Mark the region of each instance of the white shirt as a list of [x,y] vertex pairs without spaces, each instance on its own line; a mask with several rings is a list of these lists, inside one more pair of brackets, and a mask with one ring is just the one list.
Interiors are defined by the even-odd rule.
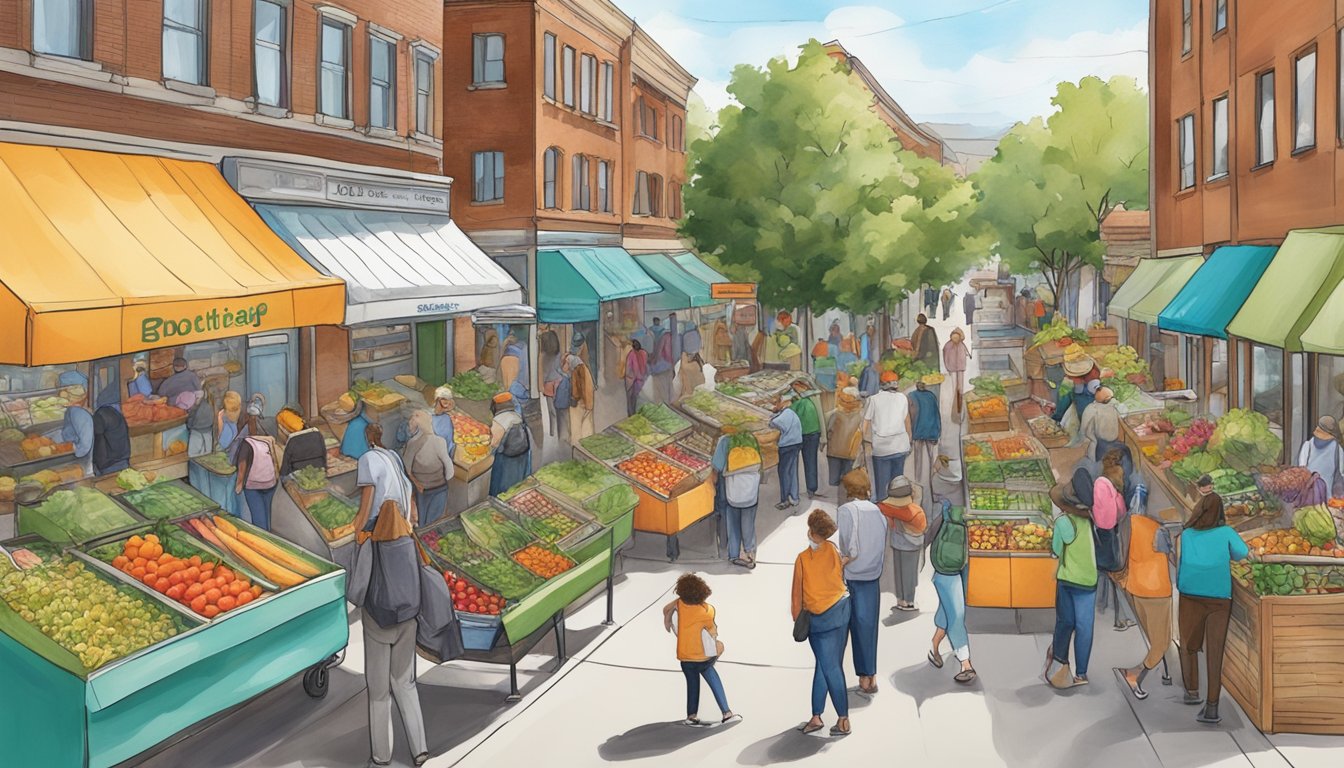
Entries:
[[909,404],[907,396],[902,392],[883,390],[867,399],[864,415],[864,420],[871,423],[871,436],[874,455],[883,457],[909,452],[911,448],[910,436],[906,430],[906,420],[909,413]]
[[410,484],[404,472],[400,458],[386,449],[372,448],[358,460],[356,486],[372,486],[374,490],[369,520],[371,524],[377,517],[384,502],[389,499],[397,502],[404,515],[409,519],[410,513]]

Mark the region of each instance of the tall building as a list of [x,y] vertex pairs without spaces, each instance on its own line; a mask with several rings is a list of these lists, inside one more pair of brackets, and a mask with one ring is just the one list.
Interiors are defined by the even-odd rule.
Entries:
[[[1147,295],[1161,299],[1181,280],[1186,288],[1149,323],[1130,315],[1126,331],[1131,342],[1166,360],[1169,371],[1178,364],[1215,408],[1248,407],[1266,415],[1294,455],[1320,416],[1344,413],[1344,358],[1340,358],[1344,307],[1338,286],[1344,270],[1344,230],[1319,230],[1344,223],[1340,146],[1344,139],[1344,80],[1340,58],[1344,16],[1336,4],[1298,0],[1270,3],[1229,0],[1154,0],[1150,20],[1152,203],[1156,264],[1140,264],[1130,282],[1165,268],[1169,276]],[[1221,297],[1225,306],[1215,308],[1194,303],[1193,293]]]

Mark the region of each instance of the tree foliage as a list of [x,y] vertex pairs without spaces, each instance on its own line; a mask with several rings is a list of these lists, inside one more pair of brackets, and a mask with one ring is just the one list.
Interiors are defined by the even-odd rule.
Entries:
[[718,112],[714,136],[692,142],[691,180],[686,191],[683,234],[732,278],[758,282],[761,301],[777,307],[809,306],[818,311],[836,307],[868,312],[915,289],[928,274],[963,274],[973,259],[985,258],[985,238],[974,235],[968,215],[975,198],[970,185],[945,168],[900,149],[890,128],[872,111],[873,95],[813,39],[792,68],[784,58],[773,59],[762,69],[744,65],[735,68],[729,90],[738,102]]
[[981,200],[974,217],[994,235],[1000,256],[1017,273],[1040,271],[1057,298],[1067,295],[1070,276],[1084,265],[1101,268],[1103,251],[1099,233],[1100,222],[1121,202],[1133,210],[1148,207],[1148,100],[1132,78],[1117,77],[1107,81],[1088,76],[1077,83],[1061,83],[1052,102],[1057,109],[1047,118],[1017,124],[1000,142],[996,154],[972,178]]

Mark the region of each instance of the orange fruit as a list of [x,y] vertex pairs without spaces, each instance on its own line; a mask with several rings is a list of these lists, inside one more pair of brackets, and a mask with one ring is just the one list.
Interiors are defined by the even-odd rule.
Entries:
[[189,558],[188,562],[193,566],[199,567],[202,563],[199,555],[194,555]]
[[244,591],[237,596],[237,605],[240,606],[244,605],[252,601],[254,597],[251,591]]
[[237,598],[226,595],[221,597],[217,605],[220,611],[222,612],[230,610],[237,606]]
[[159,577],[154,584],[154,589],[161,593],[165,593],[171,585],[169,578]]
[[133,567],[138,567],[142,568],[147,564],[148,560],[141,556],[137,555],[131,557]]
[[128,539],[127,544],[128,547],[138,547],[142,546],[145,540],[138,535],[133,535]]
[[195,598],[204,594],[204,588],[199,584],[188,584],[184,595],[187,600],[194,600]]
[[221,591],[216,588],[211,588],[206,590],[204,594],[207,604],[213,605],[216,604],[222,595]]
[[254,598],[262,596],[262,590],[260,586],[256,586],[252,586],[250,591]]
[[156,583],[158,576],[154,573],[146,572],[141,580],[145,584],[152,587]]
[[202,614],[207,618],[214,618],[220,614],[221,610],[217,605],[206,605]]
[[198,613],[202,613],[207,606],[207,602],[203,594],[191,599],[190,606],[192,610]]

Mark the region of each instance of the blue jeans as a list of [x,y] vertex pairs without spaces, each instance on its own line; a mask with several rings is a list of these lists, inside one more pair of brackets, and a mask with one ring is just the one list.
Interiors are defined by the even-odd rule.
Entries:
[[797,467],[802,448],[802,443],[793,445],[779,447],[779,454],[778,475],[780,486],[780,503],[799,500]]
[[712,658],[701,662],[680,661],[681,668],[685,676],[687,684],[687,715],[693,717],[698,715],[700,692],[700,678],[703,677],[710,689],[721,711],[725,713],[730,711],[725,692],[720,678],[714,667],[716,659]]
[[1053,658],[1061,664],[1068,664],[1068,644],[1072,635],[1074,647],[1075,666],[1074,675],[1086,677],[1093,639],[1096,588],[1075,586],[1061,581],[1057,583],[1056,606],[1056,620],[1053,639]]
[[963,651],[969,659],[969,639],[965,624],[965,582],[962,574],[948,575],[941,574],[935,571],[932,578],[932,582],[940,602],[935,617],[935,626],[945,631],[954,651],[960,661]]
[[428,525],[438,520],[446,511],[448,500],[448,484],[436,488],[417,491],[415,496],[418,512],[419,525],[423,526]]
[[816,494],[819,488],[818,477],[818,463],[821,434],[819,433],[805,434],[801,445],[801,456],[804,469],[804,477],[807,490],[810,494]]
[[852,656],[856,675],[861,677],[874,676],[876,672],[879,603],[880,595],[879,581],[875,579],[866,581],[847,581],[846,583],[851,594],[851,613],[848,627],[853,646]]
[[828,692],[832,703],[839,717],[848,717],[848,705],[847,692],[842,663],[847,640],[852,608],[850,598],[844,597],[823,613],[812,616],[808,640],[814,655],[815,663],[811,701],[813,716],[819,716],[823,713]]
[[249,522],[265,530],[270,531],[271,504],[278,485],[267,489],[244,489],[243,494],[250,517]]
[[881,456],[873,456],[874,502],[879,501],[886,497],[887,489],[891,480],[903,474],[906,459],[910,452]]
[[736,507],[725,503],[723,514],[726,520],[727,534],[727,555],[729,559],[738,558],[743,551],[750,554],[754,554],[757,548],[755,523],[757,510],[757,504],[749,507]]

